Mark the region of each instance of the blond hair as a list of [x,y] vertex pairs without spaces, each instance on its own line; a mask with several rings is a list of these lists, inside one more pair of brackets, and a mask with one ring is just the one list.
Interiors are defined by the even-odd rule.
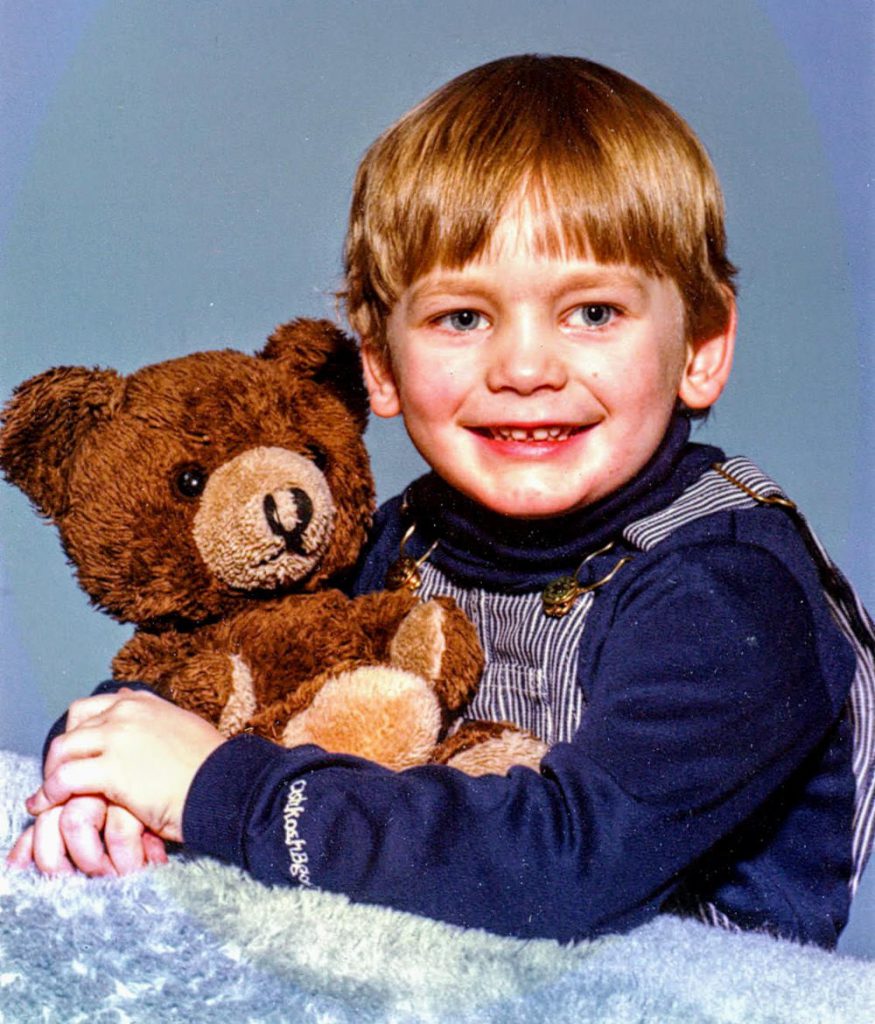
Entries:
[[688,334],[696,339],[714,335],[726,326],[735,270],[726,255],[723,200],[715,172],[706,151],[687,124],[659,98],[621,73],[578,57],[523,55],[499,59],[462,74],[431,95],[383,133],[365,153],[355,180],[345,251],[345,288],[340,294],[353,330],[373,343],[383,344],[386,318],[405,288],[437,265],[457,269],[484,253],[500,220],[522,200],[542,215],[535,245],[541,255],[626,263],[676,282],[684,302]]

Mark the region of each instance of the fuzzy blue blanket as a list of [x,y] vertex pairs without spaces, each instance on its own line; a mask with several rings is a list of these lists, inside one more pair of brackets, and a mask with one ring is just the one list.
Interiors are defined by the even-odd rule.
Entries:
[[[872,1024],[875,1019],[875,965],[759,936],[729,934],[666,916],[628,935],[565,947],[550,941],[525,942],[457,928],[386,909],[353,905],[343,897],[311,891],[269,889],[217,861],[178,856],[169,865],[123,879],[43,878],[32,872],[0,871],[0,1020],[22,1024],[33,1022],[295,1022],[369,1024],[379,1022],[604,1024]],[[21,802],[39,778],[36,760],[0,751],[0,849],[5,853],[27,819]]]

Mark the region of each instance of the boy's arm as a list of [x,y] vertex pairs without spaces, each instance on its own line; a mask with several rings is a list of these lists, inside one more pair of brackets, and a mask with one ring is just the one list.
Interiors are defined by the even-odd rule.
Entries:
[[[182,831],[187,846],[237,863],[265,882],[309,884],[448,921],[518,936],[550,936],[564,941],[634,926],[656,913],[702,856],[741,827],[789,778],[837,722],[845,694],[829,693],[825,679],[836,676],[835,666],[822,666],[823,650],[802,589],[773,556],[758,548],[730,545],[697,548],[678,555],[677,572],[642,570],[617,607],[615,621],[593,673],[590,703],[574,743],[557,745],[545,758],[540,773],[514,768],[507,777],[470,778],[447,768],[426,767],[395,774],[365,762],[306,747],[288,751],[245,735],[219,746],[196,773],[185,804]],[[837,641],[833,652],[849,684],[853,669],[850,653]]]

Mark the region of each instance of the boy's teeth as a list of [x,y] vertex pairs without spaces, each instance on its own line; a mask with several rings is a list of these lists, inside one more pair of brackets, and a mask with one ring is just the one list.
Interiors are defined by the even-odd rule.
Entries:
[[548,440],[554,441],[565,440],[571,435],[572,428],[565,426],[551,426],[547,427],[538,427],[530,429],[522,428],[515,428],[495,427],[491,429],[492,435],[499,440],[520,442],[533,441],[542,442]]

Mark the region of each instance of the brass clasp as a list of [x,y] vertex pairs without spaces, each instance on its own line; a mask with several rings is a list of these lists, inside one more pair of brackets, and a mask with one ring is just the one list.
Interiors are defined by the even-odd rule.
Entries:
[[574,574],[559,577],[547,585],[542,593],[542,608],[545,615],[557,618],[562,617],[570,611],[578,597],[595,590],[610,582],[622,567],[632,559],[631,555],[621,557],[608,573],[600,579],[588,584],[582,584],[578,578],[581,571],[591,560],[610,551],[614,546],[614,541],[585,557]]
[[409,526],[404,534],[399,545],[399,556],[388,569],[385,584],[386,589],[393,591],[406,589],[415,594],[420,587],[422,582],[420,568],[432,554],[438,545],[438,541],[434,542],[425,553],[418,559],[406,554],[404,550],[406,545],[415,532],[415,522]]

